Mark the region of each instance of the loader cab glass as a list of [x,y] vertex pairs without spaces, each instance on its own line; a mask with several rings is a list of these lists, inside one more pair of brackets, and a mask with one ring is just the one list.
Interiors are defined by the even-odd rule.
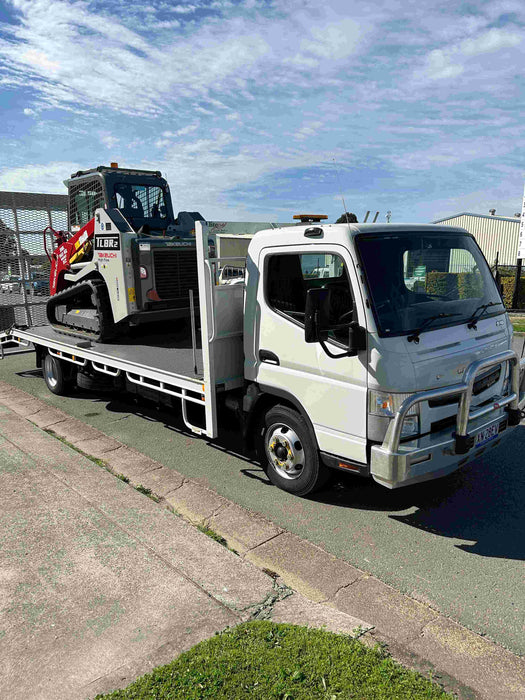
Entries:
[[70,183],[69,188],[69,226],[70,230],[79,229],[88,223],[94,217],[96,208],[103,208],[105,205],[105,200],[102,182],[99,177],[91,180],[84,179],[77,182]]
[[167,212],[164,191],[162,187],[128,183],[119,183],[114,185],[114,196],[117,208],[122,211],[123,215],[134,222],[138,220],[165,220],[167,217]]
[[424,325],[429,330],[467,322],[477,310],[487,305],[482,317],[504,313],[504,308],[500,296],[487,264],[478,246],[470,235],[461,233],[439,234],[414,231],[392,235],[378,234],[361,234],[356,237],[357,246],[363,263],[379,334],[384,337],[414,333]]

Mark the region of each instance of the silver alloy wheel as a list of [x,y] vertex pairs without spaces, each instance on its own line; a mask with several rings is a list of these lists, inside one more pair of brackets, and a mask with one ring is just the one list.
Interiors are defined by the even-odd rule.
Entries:
[[287,479],[297,479],[302,473],[305,459],[305,455],[302,444],[298,436],[293,429],[283,424],[272,424],[267,431],[264,446],[269,461],[280,476]]
[[53,388],[57,386],[58,380],[55,374],[55,363],[51,357],[45,364],[45,375],[46,381],[49,386]]

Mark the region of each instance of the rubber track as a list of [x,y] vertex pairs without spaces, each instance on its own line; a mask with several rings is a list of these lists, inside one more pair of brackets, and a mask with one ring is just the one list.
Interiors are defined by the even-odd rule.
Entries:
[[[51,297],[48,301],[46,307],[47,318],[52,326],[60,333],[85,339],[90,339],[96,342],[105,342],[114,338],[119,329],[119,324],[114,323],[108,291],[104,280],[89,279],[72,285]],[[90,300],[94,295],[95,301],[95,307],[99,324],[98,331],[92,331],[63,324],[58,322],[54,312],[56,307],[71,298],[79,295],[79,292],[82,297],[86,296]]]

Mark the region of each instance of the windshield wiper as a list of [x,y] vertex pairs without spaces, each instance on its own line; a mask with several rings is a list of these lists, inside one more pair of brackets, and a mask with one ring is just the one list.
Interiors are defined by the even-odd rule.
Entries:
[[407,338],[408,342],[413,342],[419,343],[419,336],[422,331],[431,323],[436,320],[449,317],[458,316],[462,314],[458,313],[441,313],[436,315],[431,316],[425,319],[420,327],[412,334]]
[[[477,330],[477,322],[481,316],[482,316],[486,309],[492,306],[499,305],[499,304],[503,305],[501,301],[499,302],[490,302],[486,304],[479,305],[475,310],[469,319],[467,325],[468,328]],[[477,316],[478,312],[481,312]]]

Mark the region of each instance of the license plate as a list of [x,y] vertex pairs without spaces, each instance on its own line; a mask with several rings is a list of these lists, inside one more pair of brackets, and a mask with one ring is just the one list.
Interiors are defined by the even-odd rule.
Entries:
[[476,434],[474,447],[478,447],[487,443],[496,438],[499,432],[499,425],[495,424],[483,430]]

